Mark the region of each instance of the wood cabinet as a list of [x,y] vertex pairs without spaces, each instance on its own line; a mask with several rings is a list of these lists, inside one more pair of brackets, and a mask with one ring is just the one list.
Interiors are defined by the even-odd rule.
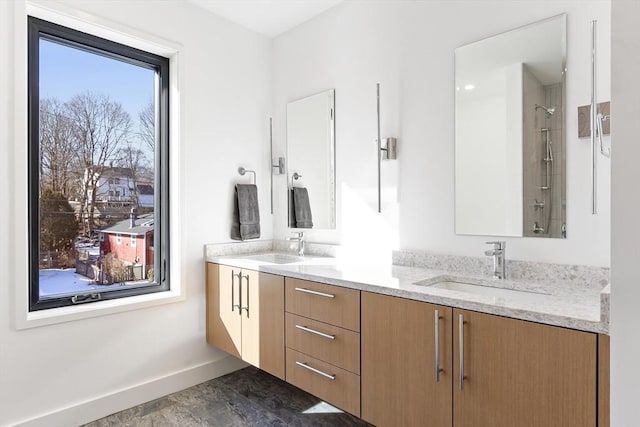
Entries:
[[598,336],[598,427],[610,427],[610,338],[608,335],[600,334]]
[[360,328],[360,291],[347,288],[287,277],[285,282],[286,292],[286,311],[358,332]]
[[356,416],[360,415],[360,291],[287,277],[285,281],[286,339],[286,381],[321,398],[330,403]]
[[583,427],[596,425],[596,406],[597,398],[596,375],[596,334],[550,326],[458,309],[454,309],[454,337],[453,342],[454,368],[453,418],[455,427],[483,426],[502,427],[525,426],[565,427],[578,426]]
[[287,347],[304,352],[309,355],[356,374],[360,375],[360,334],[349,330],[332,325],[289,313],[286,313],[285,319],[286,341]]
[[207,341],[220,349],[284,380],[284,277],[211,263],[207,263],[207,289]]
[[[596,334],[435,305],[393,297],[362,292],[361,356],[362,360],[362,418],[380,427],[401,425],[405,426],[504,427],[550,427],[595,426],[597,421],[596,406],[598,402],[596,379],[598,372],[596,356],[598,343]],[[439,323],[440,381],[435,382],[435,310],[438,310]]]
[[[452,318],[452,308],[400,298],[366,292],[362,292],[362,323],[361,327],[362,355],[362,418],[378,427],[393,426],[423,426],[436,427],[452,425]],[[439,372],[436,379],[436,364]]]
[[207,262],[207,342],[327,401],[377,426],[482,427],[563,427],[608,426],[609,420],[609,337],[595,334],[378,294],[215,264]]
[[337,407],[357,416],[360,414],[360,376],[300,352],[287,347],[286,352],[286,381],[316,396]]

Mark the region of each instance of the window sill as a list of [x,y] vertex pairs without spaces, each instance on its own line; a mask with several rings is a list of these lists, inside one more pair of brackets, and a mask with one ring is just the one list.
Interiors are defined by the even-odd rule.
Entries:
[[180,289],[110,300],[51,309],[25,313],[25,316],[18,316],[16,324],[16,329],[21,330],[79,320],[124,312],[182,301],[186,299]]

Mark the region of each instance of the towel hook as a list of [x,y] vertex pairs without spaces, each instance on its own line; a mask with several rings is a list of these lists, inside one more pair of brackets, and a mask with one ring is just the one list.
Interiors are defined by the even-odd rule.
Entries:
[[291,188],[295,187],[294,186],[293,184],[294,180],[298,180],[298,179],[302,178],[302,175],[301,175],[296,172],[295,171],[292,175],[291,184]]
[[252,170],[248,170],[243,167],[239,167],[238,169],[238,173],[242,176],[243,176],[247,173],[252,173],[253,175],[253,184],[256,184],[256,172]]

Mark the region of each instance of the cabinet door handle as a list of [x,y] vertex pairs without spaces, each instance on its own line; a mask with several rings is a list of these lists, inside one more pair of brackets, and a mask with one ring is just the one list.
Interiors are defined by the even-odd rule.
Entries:
[[242,272],[240,269],[240,271],[237,275],[239,282],[239,287],[238,285],[239,291],[239,303],[240,304],[236,305],[239,311],[239,315],[242,316],[242,306],[241,308],[242,302]]
[[328,374],[322,371],[312,367],[305,363],[296,361],[295,363],[299,366],[317,374],[322,376],[331,380],[335,380],[335,375]]
[[463,314],[459,314],[459,325],[458,323],[459,331],[459,378],[458,385],[460,390],[463,390],[464,378],[464,319]]
[[441,372],[440,365],[439,332],[439,322],[442,317],[439,314],[439,310],[435,310],[434,322],[435,324],[434,330],[435,334],[434,351],[434,370],[435,382],[437,383],[439,382],[440,372]]
[[296,324],[295,327],[303,331],[318,335],[319,336],[329,339],[334,340],[336,335],[332,335],[321,332],[314,329],[308,328],[308,327]]
[[335,295],[321,292],[312,290],[309,289],[296,287],[295,290],[301,292],[310,294],[324,297],[329,298],[335,298]]
[[235,304],[235,279],[236,275],[233,270],[231,270],[231,274],[232,278],[231,282],[232,298],[232,312],[236,310],[234,309],[237,307],[241,313],[241,311],[240,304]]
[[242,289],[242,280],[243,276],[246,279],[247,285],[246,289],[247,291],[246,301],[247,303],[245,307],[240,308],[241,313],[243,311],[241,310],[246,310],[247,314],[247,318],[249,318],[249,312],[250,302],[249,298],[250,294],[250,277],[248,274],[244,276],[241,275],[241,273],[239,274],[240,280],[240,286]]

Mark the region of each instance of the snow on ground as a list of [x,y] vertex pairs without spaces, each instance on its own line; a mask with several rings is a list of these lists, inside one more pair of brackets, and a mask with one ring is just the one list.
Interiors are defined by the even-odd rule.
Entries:
[[39,289],[40,297],[44,297],[49,296],[68,293],[80,293],[94,290],[97,291],[102,291],[116,287],[124,286],[119,283],[111,285],[98,285],[91,279],[82,275],[75,273],[75,268],[69,269],[41,269],[39,273]]
[[75,245],[75,246],[78,251],[86,252],[91,256],[99,256],[100,252],[100,247],[98,246],[93,246],[91,243],[87,244],[79,243]]

